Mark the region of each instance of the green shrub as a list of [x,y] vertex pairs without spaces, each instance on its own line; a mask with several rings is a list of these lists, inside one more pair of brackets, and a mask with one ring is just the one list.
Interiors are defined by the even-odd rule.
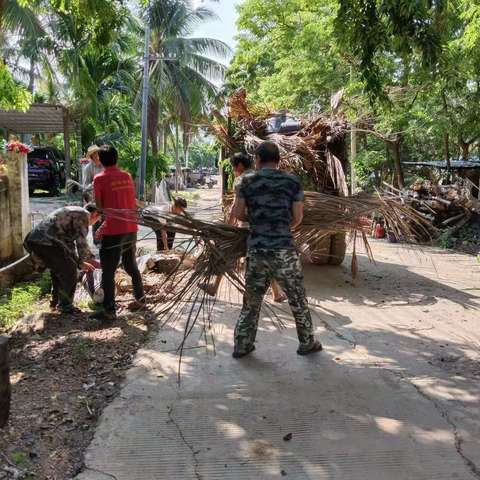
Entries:
[[455,245],[457,240],[453,235],[451,230],[447,230],[443,232],[442,233],[439,238],[439,244],[441,248],[446,249],[453,249]]

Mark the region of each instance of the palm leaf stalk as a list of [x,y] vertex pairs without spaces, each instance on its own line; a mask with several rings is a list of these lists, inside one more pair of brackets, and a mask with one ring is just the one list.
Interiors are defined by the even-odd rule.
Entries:
[[[249,230],[221,222],[209,222],[196,219],[188,215],[177,215],[161,212],[154,208],[147,208],[139,210],[122,210],[104,209],[103,214],[114,218],[131,221],[155,229],[166,228],[190,239],[179,264],[163,283],[165,291],[174,294],[166,295],[167,300],[154,306],[152,310],[162,318],[162,326],[175,324],[183,319],[183,338],[177,350],[179,354],[179,381],[182,357],[187,345],[187,341],[197,325],[201,326],[201,333],[206,339],[209,334],[213,343],[212,326],[216,298],[209,297],[199,284],[211,282],[215,276],[223,273],[231,286],[244,295],[246,291],[243,277],[238,268],[239,260],[246,255]],[[352,260],[352,275],[357,273],[356,239],[360,237],[364,242],[368,256],[373,261],[373,254],[367,239],[365,218],[377,214],[382,215],[397,237],[413,243],[418,235],[430,237],[435,230],[429,221],[401,201],[382,194],[342,197],[314,192],[306,192],[305,203],[305,214],[302,224],[294,233],[296,242],[300,250],[309,249],[324,237],[333,233],[350,232],[354,240]],[[268,303],[265,307],[275,326],[280,329],[285,325]],[[193,268],[181,268],[187,258],[196,258]]]
[[[435,230],[431,223],[412,208],[397,200],[379,193],[372,195],[359,195],[351,197],[339,197],[323,193],[305,192],[305,215],[302,223],[294,233],[296,243],[301,251],[312,247],[324,237],[336,233],[349,233],[360,236],[366,245],[368,254],[373,259],[366,235],[368,227],[365,219],[375,214],[381,215],[395,235],[407,242],[415,242],[418,236],[431,238]],[[220,222],[209,222],[186,215],[176,215],[160,212],[156,209],[148,207],[140,210],[119,210],[107,209],[103,211],[104,215],[137,223],[155,229],[167,228],[179,234],[193,239],[187,254],[195,253],[196,260],[194,269],[186,273],[188,289],[179,293],[178,301],[185,298],[191,287],[202,282],[207,282],[215,275],[224,274],[233,286],[243,294],[245,290],[243,280],[237,269],[238,260],[246,255],[249,229]]]

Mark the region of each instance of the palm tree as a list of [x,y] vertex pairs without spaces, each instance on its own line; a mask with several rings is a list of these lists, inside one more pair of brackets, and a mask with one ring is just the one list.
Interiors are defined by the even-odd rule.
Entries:
[[[186,158],[188,158],[188,146],[193,123],[198,116],[205,112],[210,102],[216,95],[218,90],[215,82],[223,79],[226,68],[218,59],[226,59],[231,49],[224,43],[216,39],[191,37],[197,26],[203,22],[217,19],[216,14],[206,7],[194,8],[190,0],[154,0],[145,15],[149,17],[152,34],[150,46],[150,76],[151,82],[148,117],[149,137],[152,147],[152,156],[155,162],[158,156],[159,146],[159,121],[166,116],[167,110],[176,120],[176,165],[179,170],[178,154],[179,136],[178,126],[181,125],[184,133],[184,144]],[[160,137],[165,136],[163,131]]]
[[[17,0],[0,0],[0,63],[3,67],[4,63],[9,66],[10,70],[15,73],[15,77],[26,78],[28,82],[28,90],[33,93],[34,82],[36,75],[36,63],[44,60],[43,55],[44,41],[46,34],[45,30],[35,10],[36,2],[32,2],[31,6],[24,6]],[[29,62],[29,69],[25,68],[21,65],[20,58],[26,58]],[[15,89],[19,92],[24,91],[24,87],[18,84],[13,84]],[[9,45],[9,40],[18,36],[19,41],[15,41]],[[9,93],[7,92],[0,92],[0,98]]]

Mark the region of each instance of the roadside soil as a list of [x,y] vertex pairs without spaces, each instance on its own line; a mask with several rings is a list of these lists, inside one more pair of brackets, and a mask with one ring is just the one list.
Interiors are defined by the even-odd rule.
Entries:
[[[36,314],[35,332],[28,331],[15,333],[11,336],[10,351],[10,360],[12,391],[11,414],[9,424],[2,432],[0,439],[0,479],[21,478],[32,478],[50,480],[71,478],[83,467],[83,451],[92,439],[97,421],[104,407],[117,395],[124,377],[138,348],[144,343],[153,324],[149,314],[121,312],[116,323],[110,327],[91,331],[87,329],[87,313],[76,317],[46,312]],[[121,305],[133,299],[128,292],[119,298]],[[39,311],[48,309],[48,304],[38,305]]]

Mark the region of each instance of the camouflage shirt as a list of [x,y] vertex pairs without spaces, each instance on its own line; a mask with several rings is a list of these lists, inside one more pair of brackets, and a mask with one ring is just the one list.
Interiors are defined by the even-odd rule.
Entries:
[[304,194],[300,182],[296,176],[279,170],[268,168],[263,168],[254,172],[246,174],[243,178],[238,195],[246,201],[249,222],[251,231],[248,244],[249,249],[263,249],[267,250],[296,249],[290,227],[293,216],[292,209],[293,202],[304,201]]
[[28,235],[25,240],[25,245],[28,251],[28,246],[34,244],[63,247],[67,249],[79,264],[94,257],[88,245],[87,237],[89,229],[89,214],[85,209],[75,206],[68,206],[56,210],[50,214],[47,218],[39,223]]

